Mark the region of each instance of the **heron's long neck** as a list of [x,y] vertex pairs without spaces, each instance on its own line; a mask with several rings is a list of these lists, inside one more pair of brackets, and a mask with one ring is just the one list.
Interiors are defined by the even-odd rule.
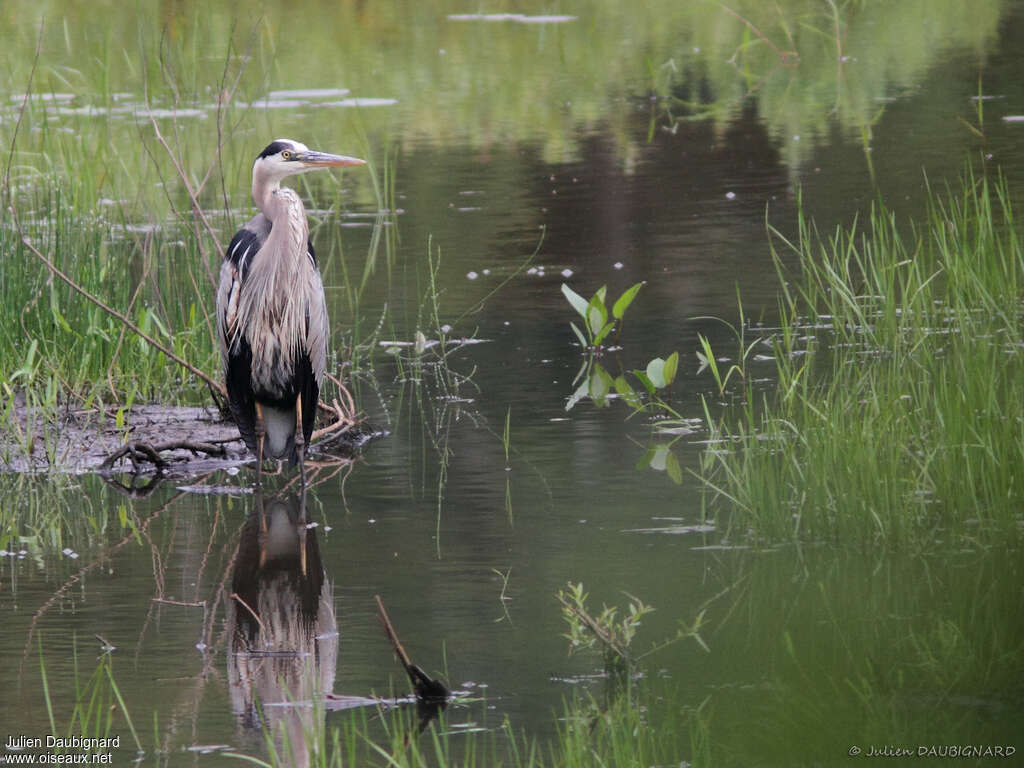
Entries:
[[257,199],[257,203],[266,217],[271,221],[272,229],[268,241],[273,243],[274,247],[268,250],[274,254],[279,267],[291,271],[299,268],[306,257],[308,233],[308,225],[303,204],[299,195],[293,190],[275,183],[272,187],[268,187],[263,200]]
[[274,392],[285,387],[284,376],[289,375],[296,350],[294,344],[304,344],[310,287],[318,275],[307,254],[308,227],[301,198],[294,190],[275,183],[259,189],[254,183],[254,199],[272,225],[270,233],[256,256],[257,262],[250,269],[248,277],[249,290],[243,293],[239,309],[243,327],[253,353],[253,375],[265,392]]

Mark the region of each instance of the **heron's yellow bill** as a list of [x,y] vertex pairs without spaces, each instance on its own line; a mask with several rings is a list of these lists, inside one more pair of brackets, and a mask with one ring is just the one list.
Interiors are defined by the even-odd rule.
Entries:
[[357,158],[310,150],[302,152],[298,153],[294,160],[301,163],[305,167],[338,167],[364,165],[367,161]]

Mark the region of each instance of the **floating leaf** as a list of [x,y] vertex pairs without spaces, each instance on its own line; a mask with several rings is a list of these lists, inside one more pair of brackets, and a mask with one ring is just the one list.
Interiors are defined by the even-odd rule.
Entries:
[[644,283],[638,282],[625,291],[616,301],[613,306],[612,311],[613,316],[617,319],[621,319]]
[[584,320],[587,320],[587,316],[588,302],[581,296],[568,287],[568,285],[563,283],[561,287],[562,292],[572,306]]

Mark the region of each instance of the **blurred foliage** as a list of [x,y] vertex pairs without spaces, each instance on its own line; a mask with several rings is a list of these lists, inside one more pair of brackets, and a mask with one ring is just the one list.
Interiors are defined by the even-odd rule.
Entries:
[[[137,192],[139,179],[155,184],[175,174],[158,158],[159,177],[149,170],[152,132],[144,106],[198,110],[160,123],[189,173],[201,179],[216,158],[218,131],[233,137],[219,158],[230,189],[243,188],[253,150],[270,135],[301,134],[309,143],[346,149],[360,136],[386,144],[466,142],[485,156],[489,148],[519,143],[538,145],[546,162],[574,160],[580,141],[597,128],[613,137],[627,169],[640,150],[630,121],[649,113],[652,130],[674,130],[679,119],[712,117],[721,134],[751,94],[790,166],[796,168],[834,124],[870,147],[872,127],[889,99],[909,90],[952,49],[975,50],[982,60],[998,28],[1002,2],[811,2],[800,0],[767,4],[746,0],[729,5],[662,0],[633,6],[610,2],[497,3],[486,11],[567,15],[574,19],[558,23],[450,19],[478,9],[457,2],[289,3],[278,0],[202,3],[191,0],[143,0],[126,14],[121,3],[9,0],[0,11],[0,36],[6,43],[0,58],[8,74],[0,119],[0,141],[6,147],[33,58],[40,20],[45,22],[34,92],[42,97],[68,93],[70,100],[33,100],[14,166],[75,176],[95,162],[101,166],[83,186],[83,203],[106,197],[153,206],[161,195]],[[275,89],[349,88],[348,98],[397,100],[391,106],[314,106],[286,96],[267,101]],[[237,77],[238,87],[218,122],[218,98],[231,91]]]

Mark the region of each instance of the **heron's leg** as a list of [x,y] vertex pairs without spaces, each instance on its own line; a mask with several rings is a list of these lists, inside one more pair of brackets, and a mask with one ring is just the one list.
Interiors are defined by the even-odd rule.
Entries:
[[265,426],[261,404],[257,401],[255,404],[256,414],[256,419],[255,428],[257,440],[257,485],[261,484],[261,478],[264,452]]
[[259,550],[259,565],[262,569],[266,561],[267,555],[267,542],[268,528],[263,501],[262,488],[258,486],[256,490],[256,513],[259,517],[259,532],[258,536]]
[[304,578],[307,573],[307,535],[306,496],[306,487],[303,479],[300,490],[299,511],[299,528],[300,560],[301,573]]
[[304,490],[306,481],[304,462],[305,454],[305,440],[303,427],[302,408],[302,397],[301,393],[297,396],[296,405],[296,425],[294,441],[299,465],[301,483]]

